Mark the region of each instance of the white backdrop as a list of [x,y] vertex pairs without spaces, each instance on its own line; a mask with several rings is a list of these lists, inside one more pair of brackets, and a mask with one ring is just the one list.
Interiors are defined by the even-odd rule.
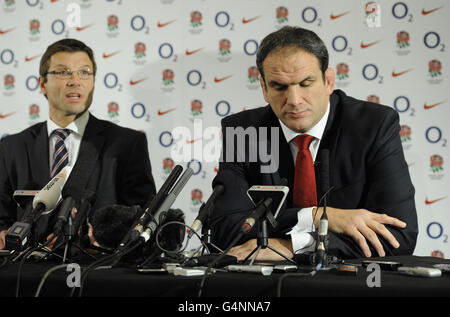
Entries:
[[[161,186],[170,171],[173,151],[178,146],[188,144],[204,149],[208,146],[209,136],[200,132],[219,126],[222,117],[241,110],[265,105],[254,68],[258,44],[265,35],[285,25],[296,25],[311,29],[324,39],[330,54],[330,65],[338,73],[336,87],[357,98],[375,100],[395,108],[400,113],[403,146],[416,192],[416,203],[419,221],[419,235],[415,255],[450,257],[448,238],[450,227],[449,200],[449,182],[446,171],[449,154],[447,140],[449,133],[449,74],[446,67],[449,63],[450,3],[445,0],[383,0],[374,2],[351,0],[332,1],[294,0],[84,0],[2,0],[0,6],[0,76],[3,80],[0,89],[0,136],[15,133],[48,117],[47,101],[39,91],[37,79],[40,58],[47,46],[57,40],[67,37],[80,39],[93,48],[98,68],[92,113],[97,117],[145,132],[149,142],[150,157],[157,188]],[[211,181],[219,164],[203,157],[191,161],[175,162],[193,168],[195,173],[174,205],[186,213],[186,223],[191,225],[201,203],[211,194]],[[175,138],[173,132],[175,127],[185,127],[193,133],[189,138]]]

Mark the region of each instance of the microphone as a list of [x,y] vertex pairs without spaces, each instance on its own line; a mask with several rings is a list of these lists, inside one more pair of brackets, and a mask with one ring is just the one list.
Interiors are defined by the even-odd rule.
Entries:
[[199,232],[202,227],[205,220],[211,213],[214,207],[215,200],[225,192],[225,188],[224,184],[233,184],[233,179],[234,175],[229,169],[224,169],[219,172],[212,182],[213,192],[209,198],[206,203],[201,206],[197,217],[191,226],[192,230],[189,231],[188,236],[188,240],[193,236],[194,232]]
[[253,187],[249,189],[248,194],[251,192],[255,193],[256,192],[264,194],[265,198],[261,199],[257,204],[256,207],[250,215],[244,222],[241,227],[241,231],[245,234],[249,232],[258,220],[265,214],[267,209],[275,202],[274,206],[278,207],[271,209],[278,211],[286,198],[288,190],[286,178],[282,178],[279,186],[257,186],[256,190],[252,190]]
[[6,235],[5,240],[6,248],[10,250],[20,250],[28,243],[33,224],[42,213],[42,212],[49,211],[55,208],[60,196],[62,188],[66,180],[67,174],[66,167],[61,172],[52,179],[35,195],[32,204],[32,209],[30,213],[27,209],[20,221],[15,222],[9,229]]
[[167,196],[170,190],[180,175],[184,168],[180,165],[176,165],[161,187],[157,194],[153,198],[146,206],[147,206],[144,211],[140,218],[132,225],[128,233],[127,233],[119,244],[116,253],[122,250],[129,241],[133,241],[137,239],[144,230],[144,227],[148,222],[151,216],[161,204],[162,202]]
[[328,193],[330,185],[329,184],[329,149],[325,149],[321,151],[321,156],[320,160],[321,164],[320,173],[322,188],[322,192],[324,192],[323,199],[324,203],[323,208],[323,213],[320,220],[318,228],[318,238],[319,240],[316,251],[317,261],[316,261],[319,265],[323,265],[327,263],[326,251],[328,239],[327,235],[328,231],[328,220],[326,212],[326,197]]
[[64,199],[62,204],[57,215],[56,221],[53,227],[53,233],[58,236],[61,232],[63,228],[69,217],[71,217],[71,212],[76,203],[75,199],[71,197],[66,197],[68,198]]
[[144,242],[147,242],[155,232],[159,224],[164,221],[165,218],[168,211],[176,199],[179,194],[186,184],[189,179],[193,174],[193,170],[191,168],[187,168],[182,175],[178,181],[162,203],[161,205],[155,213],[151,215],[151,218],[148,224],[146,224],[146,228],[144,232],[141,233],[140,237],[143,238]]
[[55,208],[59,200],[61,193],[63,187],[67,177],[67,166],[65,168],[45,185],[43,189],[40,190],[38,194],[34,197],[32,207],[33,205],[33,212],[32,210],[33,217],[32,221],[36,221],[35,217],[40,215],[42,212],[46,212],[51,210]]

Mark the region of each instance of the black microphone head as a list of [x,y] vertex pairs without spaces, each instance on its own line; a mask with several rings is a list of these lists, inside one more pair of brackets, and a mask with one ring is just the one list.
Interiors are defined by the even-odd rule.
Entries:
[[228,184],[233,184],[235,180],[236,176],[230,169],[221,169],[215,177],[212,182],[212,188],[215,189],[216,187],[220,187],[219,188],[223,187],[223,192],[225,192],[225,186]]

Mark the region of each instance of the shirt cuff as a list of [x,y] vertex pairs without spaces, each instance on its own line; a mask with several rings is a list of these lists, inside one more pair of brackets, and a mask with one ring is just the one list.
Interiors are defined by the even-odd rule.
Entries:
[[304,208],[298,211],[297,215],[298,221],[288,234],[292,237],[291,238],[294,254],[302,253],[315,250],[315,240],[309,232],[315,231],[312,215],[312,210],[316,207],[310,207],[308,208]]

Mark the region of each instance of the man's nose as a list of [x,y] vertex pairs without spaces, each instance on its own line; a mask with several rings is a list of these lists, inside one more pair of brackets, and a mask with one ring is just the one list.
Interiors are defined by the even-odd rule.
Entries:
[[299,105],[303,103],[304,102],[303,93],[298,85],[292,85],[288,87],[287,92],[287,103],[291,105]]

